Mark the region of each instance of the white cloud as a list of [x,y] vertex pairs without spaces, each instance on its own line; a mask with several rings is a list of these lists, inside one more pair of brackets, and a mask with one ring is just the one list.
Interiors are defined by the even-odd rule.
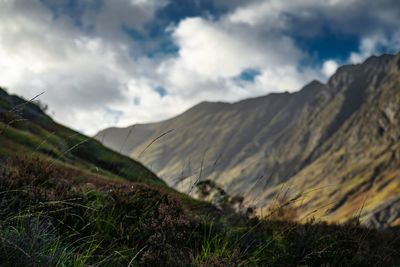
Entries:
[[264,24],[271,29],[274,28],[280,24],[282,25],[282,21],[279,17],[281,16],[281,12],[283,11],[285,6],[289,6],[282,1],[262,1],[243,6],[239,6],[233,13],[228,16],[228,18],[231,22],[238,23],[242,23],[254,26],[258,24]]
[[[245,97],[263,94],[273,91],[292,90],[298,89],[308,76],[300,80],[301,73],[297,69],[298,62],[303,56],[302,52],[298,49],[290,38],[286,36],[272,33],[267,36],[259,36],[250,28],[246,26],[241,27],[223,18],[217,21],[211,21],[200,18],[190,18],[182,21],[173,31],[174,40],[180,49],[178,56],[162,63],[158,70],[161,76],[165,78],[165,82],[168,88],[171,88],[171,93],[190,99],[202,100],[206,99],[232,101]],[[245,89],[232,81],[246,69],[257,69],[262,73],[255,83],[247,83]]]
[[382,48],[391,48],[395,52],[400,50],[400,29],[398,31],[389,36],[380,32],[364,37],[362,39],[360,43],[359,51],[351,53],[349,59],[349,63],[359,63],[363,61],[370,56],[373,55],[379,54]]
[[200,18],[191,18],[181,22],[174,32],[174,36],[179,47],[179,58],[177,64],[182,64],[182,68],[185,68],[206,79],[216,79],[222,77],[230,77],[239,74],[241,69],[249,65],[253,65],[253,67],[259,67],[265,59],[265,56],[260,53],[260,47],[255,47],[256,43],[249,40],[245,41],[235,36],[236,32],[229,32],[221,28],[216,24]]
[[107,113],[122,103],[129,102],[128,85],[129,81],[137,75],[135,62],[130,58],[128,46],[124,43],[107,39],[100,35],[86,35],[74,25],[72,19],[65,17],[54,20],[50,11],[38,1],[7,1],[1,0],[0,16],[2,19],[0,23],[0,84],[9,88],[11,92],[17,93],[29,98],[45,90],[42,100],[50,105],[50,110],[54,111],[58,120],[77,129],[82,129],[91,134],[104,127],[111,126]]
[[333,75],[336,71],[338,69],[339,65],[335,60],[328,60],[323,63],[322,72],[325,76],[327,78],[328,78]]

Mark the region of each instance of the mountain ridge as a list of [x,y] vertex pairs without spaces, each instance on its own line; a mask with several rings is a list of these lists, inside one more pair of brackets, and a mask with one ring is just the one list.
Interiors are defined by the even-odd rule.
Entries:
[[[106,146],[119,150],[124,145],[117,140],[125,140],[123,153],[139,160],[152,169],[169,184],[183,191],[198,180],[207,179],[218,182],[230,193],[247,195],[247,204],[254,204],[255,199],[259,208],[268,206],[286,183],[292,184],[298,189],[291,189],[288,195],[297,196],[307,189],[323,186],[332,180],[340,181],[334,192],[321,193],[328,202],[336,202],[331,209],[326,209],[320,214],[329,220],[340,221],[347,219],[357,213],[350,205],[353,199],[357,199],[357,208],[361,207],[360,197],[373,189],[355,187],[351,184],[365,183],[378,181],[393,164],[395,173],[399,164],[389,158],[388,146],[394,147],[396,154],[399,134],[399,129],[395,126],[399,119],[399,70],[400,55],[386,55],[371,57],[361,64],[343,66],[324,84],[318,81],[312,81],[301,90],[293,93],[276,93],[232,103],[210,102],[201,103],[174,118],[158,123],[136,125],[125,129],[106,130],[99,133],[97,138],[102,138]],[[373,210],[398,192],[385,188],[385,193],[379,192],[373,194],[383,197],[382,203],[367,204],[363,213],[368,224],[383,225],[385,221],[377,222],[372,219]],[[298,207],[305,212],[315,209],[320,201],[311,198]],[[397,178],[381,178],[392,187],[398,184]],[[332,174],[324,173],[325,168],[338,172],[335,179]],[[329,158],[334,159],[339,155],[336,170]],[[252,190],[253,185],[262,183],[262,190]],[[389,223],[397,223],[398,212]],[[384,159],[378,159],[378,151],[384,154]],[[345,163],[339,161],[340,157],[349,158]],[[365,153],[364,158],[356,157],[357,153]],[[133,130],[127,138],[127,129]],[[317,177],[312,172],[319,172],[321,176]],[[304,176],[314,177],[312,181]],[[153,142],[158,136],[162,137]]]

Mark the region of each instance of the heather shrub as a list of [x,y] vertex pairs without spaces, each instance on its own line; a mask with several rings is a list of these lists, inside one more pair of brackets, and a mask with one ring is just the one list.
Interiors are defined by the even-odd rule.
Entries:
[[68,247],[60,241],[60,240],[52,226],[50,221],[37,218],[38,217],[32,217],[30,218],[18,219],[18,223],[14,225],[2,225],[0,233],[0,258],[3,266],[55,266],[61,263],[73,264],[73,251],[70,251]]
[[206,204],[196,203],[166,189],[137,183],[106,181],[73,167],[35,157],[18,157],[4,161],[0,174],[0,261],[3,265],[34,266],[258,266],[395,266],[400,264],[400,229],[390,229],[383,231],[368,229],[356,224],[332,225],[311,221],[305,224],[299,224],[282,219],[282,215],[265,219],[249,218],[243,213],[228,212]]

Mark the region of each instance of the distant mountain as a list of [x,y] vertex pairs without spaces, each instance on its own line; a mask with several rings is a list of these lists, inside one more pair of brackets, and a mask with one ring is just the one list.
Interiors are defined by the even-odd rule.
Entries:
[[231,104],[203,102],[174,118],[158,123],[140,124],[125,128],[110,128],[99,133],[96,138],[109,147],[137,159],[150,168],[171,185],[183,191],[190,191],[191,185],[201,180],[212,180],[223,186],[230,194],[245,195],[247,204],[265,208],[278,196],[291,200],[300,212],[299,219],[311,216],[321,217],[329,221],[343,221],[359,214],[364,223],[380,227],[391,225],[400,225],[400,54],[371,57],[361,64],[340,67],[326,84],[314,80],[297,93],[276,93]]

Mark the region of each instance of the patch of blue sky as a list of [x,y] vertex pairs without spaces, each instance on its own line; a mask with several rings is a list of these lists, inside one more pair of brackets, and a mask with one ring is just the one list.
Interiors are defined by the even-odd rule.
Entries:
[[237,80],[248,82],[254,82],[257,76],[259,76],[261,74],[260,70],[256,69],[247,69],[243,71],[242,71],[240,75],[234,78]]
[[158,93],[161,98],[165,97],[168,93],[166,89],[162,86],[159,86],[153,89]]
[[[132,28],[125,25],[121,26],[123,32],[134,42],[139,45],[143,49],[143,53],[145,53],[140,56],[144,55],[150,58],[154,58],[158,56],[169,55],[169,56],[178,54],[179,49],[172,39],[171,32],[167,30],[169,24],[164,24],[160,21],[156,20],[146,24],[142,30]],[[132,57],[135,58],[135,56]]]
[[213,0],[173,0],[168,3],[165,7],[157,12],[157,17],[161,20],[169,21],[167,23],[177,23],[183,19],[190,17],[195,17],[199,16],[202,17],[207,16],[218,17],[223,14],[225,10],[216,7]]
[[[307,63],[313,62],[313,64],[317,65],[326,60],[333,59],[337,61],[345,62],[351,54],[349,53],[358,51],[360,43],[360,36],[353,34],[341,32],[333,28],[334,26],[322,23],[317,29],[310,30],[311,34],[295,33],[297,32],[291,33],[297,46],[304,51],[310,56],[310,62],[304,62]],[[307,23],[305,23],[303,32],[307,32]],[[296,24],[296,21],[292,22]]]

